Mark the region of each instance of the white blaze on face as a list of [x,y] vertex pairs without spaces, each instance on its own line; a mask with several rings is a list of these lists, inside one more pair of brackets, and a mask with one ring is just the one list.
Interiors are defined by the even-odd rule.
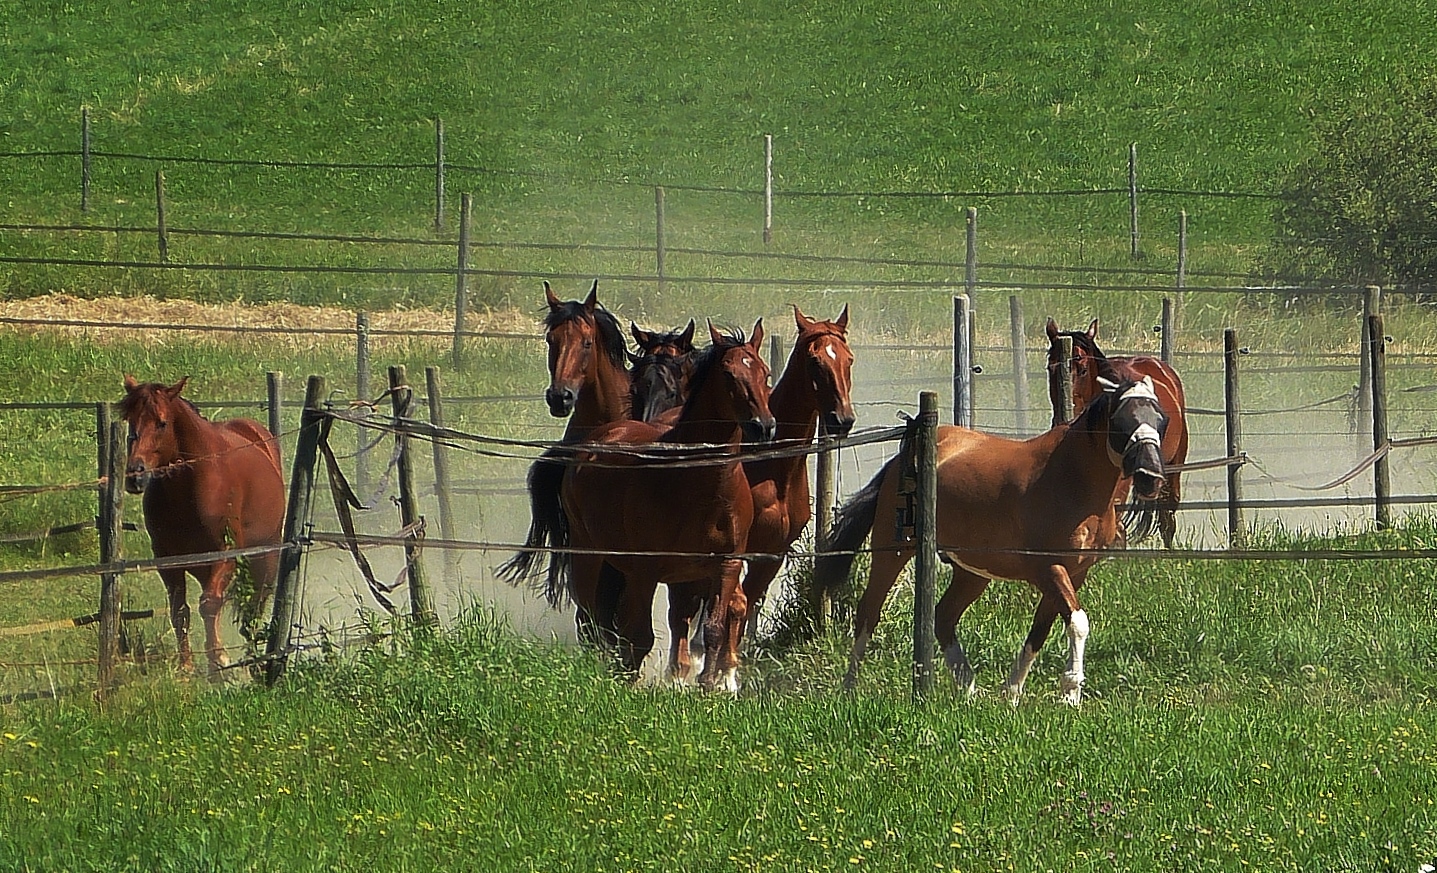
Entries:
[[826,342],[824,348],[827,355],[831,360],[837,361],[837,355],[831,342]]

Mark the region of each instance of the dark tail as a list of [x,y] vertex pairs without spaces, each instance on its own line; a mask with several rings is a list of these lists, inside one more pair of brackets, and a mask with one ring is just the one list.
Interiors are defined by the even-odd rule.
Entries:
[[826,547],[834,551],[819,555],[815,561],[813,583],[816,591],[831,592],[843,585],[847,580],[856,556],[855,552],[873,528],[879,493],[885,477],[905,455],[901,452],[887,462],[875,477],[836,511],[834,524]]
[[1127,545],[1131,546],[1139,544],[1151,537],[1156,527],[1157,510],[1162,505],[1160,501],[1143,501],[1133,500],[1125,512],[1120,522],[1124,530]]
[[[568,592],[569,555],[560,551],[545,552],[544,549],[564,549],[570,544],[568,524],[559,498],[565,469],[564,464],[551,449],[534,461],[529,470],[527,480],[531,509],[531,523],[524,550],[517,553],[497,569],[496,574],[500,579],[513,585],[529,582],[537,589],[542,588],[550,605],[556,609],[564,602]],[[540,586],[536,579],[545,556],[549,561],[546,581]]]

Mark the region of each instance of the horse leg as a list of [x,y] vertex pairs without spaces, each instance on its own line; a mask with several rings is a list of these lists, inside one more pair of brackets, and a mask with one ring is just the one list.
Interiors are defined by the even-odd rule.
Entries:
[[750,562],[743,583],[743,588],[748,606],[749,618],[748,633],[756,635],[758,631],[758,621],[769,587],[778,574],[782,566],[782,560],[757,559]]
[[618,635],[617,648],[619,669],[631,681],[638,682],[643,662],[653,647],[655,640],[652,617],[653,599],[656,589],[656,582],[636,582],[630,578],[625,584],[620,595],[616,614]]
[[743,626],[747,616],[747,603],[740,581],[743,561],[734,559],[722,561],[718,583],[714,588],[718,592],[710,601],[712,606],[705,620],[705,665],[698,678],[699,685],[706,691],[720,690],[735,694],[739,691],[738,671],[739,663],[738,650],[741,643]]
[[192,673],[194,669],[192,652],[189,640],[190,612],[187,600],[187,575],[185,569],[170,568],[158,570],[159,574],[167,589],[171,622],[175,633],[177,654],[180,669]]
[[1011,704],[1016,707],[1020,700],[1027,677],[1040,649],[1044,643],[1059,612],[1057,602],[1044,595],[1038,605],[1028,634],[1016,657],[1005,687],[1005,692]]
[[888,594],[896,583],[898,576],[915,553],[910,550],[887,550],[873,552],[868,583],[860,601],[855,618],[854,641],[850,656],[850,665],[844,680],[845,687],[851,690],[856,686],[858,672],[868,644],[879,620],[882,608]]
[[604,642],[596,622],[598,592],[604,562],[602,556],[576,553],[571,556],[570,595],[575,607],[575,623],[578,640],[582,644],[601,648]]
[[952,581],[935,607],[935,631],[938,644],[943,648],[946,661],[957,683],[971,697],[976,693],[975,675],[963,646],[956,636],[956,626],[966,610],[986,589],[990,580],[949,561],[952,571]]
[[229,663],[223,647],[220,626],[220,616],[226,600],[226,592],[236,571],[236,561],[230,560],[211,563],[208,578],[203,580],[199,607],[206,631],[206,649],[211,679],[218,679],[222,668]]
[[668,622],[670,634],[670,655],[668,678],[672,685],[682,685],[688,678],[693,668],[690,637],[694,620],[702,608],[703,599],[698,585],[694,583],[671,584],[668,588],[669,607],[668,612]]
[[620,600],[625,584],[625,578],[619,570],[606,561],[601,563],[592,617],[597,632],[604,645],[612,645],[617,638],[617,614],[620,607]]
[[1085,572],[1074,581],[1063,566],[1054,564],[1050,568],[1046,585],[1040,586],[1042,598],[1036,611],[1030,632],[1015,662],[1008,686],[1009,695],[1015,705],[1021,694],[1024,681],[1057,616],[1061,614],[1067,626],[1069,649],[1067,668],[1060,677],[1060,688],[1064,702],[1074,706],[1079,705],[1084,678],[1084,651],[1090,628],[1089,621],[1076,596],[1076,587],[1081,584]]

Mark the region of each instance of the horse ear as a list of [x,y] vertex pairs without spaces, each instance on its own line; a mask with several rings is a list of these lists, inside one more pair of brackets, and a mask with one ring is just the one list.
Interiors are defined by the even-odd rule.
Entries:
[[1086,334],[1090,339],[1095,340],[1098,338],[1098,333],[1099,319],[1095,317],[1090,324]]
[[752,336],[749,343],[752,347],[761,351],[764,333],[761,316],[756,322],[754,326]]
[[636,342],[642,347],[647,348],[647,343],[650,341],[652,334],[638,327],[636,323],[631,320],[630,325],[630,331]]
[[1046,324],[1046,333],[1050,340],[1051,341],[1056,341],[1059,337],[1059,329],[1055,320],[1050,316],[1048,316]]
[[594,311],[598,304],[597,291],[598,281],[596,278],[584,303],[585,308],[590,312]]
[[562,303],[559,299],[553,292],[549,282],[546,279],[543,284],[547,302],[551,310],[557,310],[561,308]]
[[845,303],[842,311],[838,317],[834,322],[840,329],[846,332],[848,321],[849,309],[848,304]]
[[176,384],[166,389],[171,398],[178,398],[181,394],[190,376],[184,376]]
[[801,334],[812,327],[814,322],[802,313],[796,303],[793,308],[797,328]]
[[696,326],[695,320],[691,318],[688,323],[687,328],[679,338],[682,346],[688,351],[692,351],[693,347],[692,341]]
[[134,379],[134,377],[128,374],[125,374],[124,379],[124,386],[127,393],[131,393],[139,387],[138,381]]
[[720,345],[723,340],[723,336],[714,326],[711,318],[707,319],[707,323],[710,335],[710,340],[713,345]]
[[1145,375],[1142,382],[1151,393],[1152,391],[1155,396],[1155,386],[1152,377],[1149,375]]

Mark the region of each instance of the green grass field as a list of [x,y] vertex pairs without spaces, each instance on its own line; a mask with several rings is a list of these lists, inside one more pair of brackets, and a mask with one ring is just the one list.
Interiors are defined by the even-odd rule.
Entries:
[[[674,251],[670,276],[777,279],[776,285],[676,282],[660,297],[649,276],[652,252],[476,247],[473,307],[539,312],[541,277],[574,297],[593,275],[617,312],[653,326],[697,317],[784,326],[789,302],[826,317],[850,302],[858,341],[930,344],[935,351],[883,356],[883,376],[945,384],[949,290],[875,290],[887,281],[962,284],[965,206],[979,209],[979,346],[1006,343],[1006,283],[1170,286],[1179,209],[1190,213],[1190,284],[1230,285],[1263,269],[1271,200],[1145,192],[1141,261],[1130,259],[1126,196],[900,198],[883,192],[1035,192],[1124,188],[1131,142],[1147,189],[1268,195],[1313,148],[1312,123],[1437,62],[1429,2],[1227,4],[1204,0],[1124,9],[1105,2],[965,6],[546,3],[471,5],[1,3],[0,297],[143,295],[214,302],[282,300],[347,308],[445,310],[453,290],[452,269],[455,226],[460,192],[473,193],[476,241],[646,247],[654,245],[654,185],[665,185],[668,247],[819,257],[774,263]],[[909,701],[908,588],[900,585],[853,697],[837,689],[849,645],[845,629],[803,645],[759,647],[737,700],[623,687],[594,656],[520,632],[480,603],[433,640],[398,634],[366,650],[304,660],[275,691],[173,678],[163,619],[135,626],[155,660],[132,667],[106,710],[93,704],[92,629],[0,637],[0,695],[59,687],[59,699],[0,704],[0,868],[23,870],[1134,870],[1416,870],[1437,855],[1437,723],[1432,705],[1437,618],[1432,561],[1112,561],[1097,568],[1082,595],[1093,623],[1085,704],[1075,712],[1055,702],[1063,643],[1050,640],[1015,711],[996,693],[1032,615],[1026,587],[995,584],[961,628],[983,692],[968,702],[946,684],[922,707]],[[115,399],[123,372],[172,381],[189,374],[197,400],[259,398],[265,370],[283,370],[292,397],[310,372],[327,375],[339,403],[352,395],[353,351],[341,341],[92,340],[0,329],[0,360],[11,362],[4,400]],[[1245,410],[1301,405],[1348,390],[1347,373],[1279,378],[1315,355],[1356,352],[1354,299],[1194,293],[1182,300],[1181,350],[1211,353],[1232,326],[1267,369],[1244,380]],[[83,483],[95,474],[92,411],[3,411],[5,483]],[[175,235],[169,257],[179,263],[360,268],[358,273],[136,269],[27,263],[24,259],[154,262],[152,233],[29,231],[14,224],[153,225],[155,169],[164,169],[171,228],[404,237],[407,245]],[[1045,286],[1021,291],[1033,346],[1049,313],[1071,328],[1099,315],[1113,347],[1150,348],[1160,292],[1074,291]],[[1426,306],[1392,300],[1386,328],[1413,366],[1393,374],[1395,435],[1425,434],[1431,416],[1421,400],[1437,330]],[[542,346],[537,342],[474,343],[466,367],[445,372],[453,394],[531,393],[541,388]],[[1286,529],[1264,515],[1257,545],[1275,548],[1433,548],[1432,518],[1407,512],[1396,531]],[[0,588],[0,629],[94,611],[93,578]],[[432,161],[435,117],[446,124],[448,227],[435,234],[432,171],[212,166],[188,159],[415,164]],[[0,535],[90,517],[94,496],[82,490],[0,501]],[[456,427],[500,436],[553,436],[554,423],[536,402],[455,409]],[[0,547],[0,571],[94,561],[94,533]],[[94,151],[177,159],[95,158],[91,211],[80,212],[78,158],[35,154],[78,149],[81,106],[90,108]],[[388,343],[374,365],[445,363],[445,340]],[[763,134],[775,137],[775,241],[761,241]],[[1189,394],[1219,406],[1220,378],[1208,360],[1192,358]],[[128,584],[127,607],[160,606],[158,583]],[[1001,408],[1007,383],[979,381],[979,408]],[[1076,268],[1041,280],[1013,263]],[[851,265],[837,257],[939,262]],[[1429,487],[1422,468],[1403,487]],[[865,408],[864,426],[892,411]]]

